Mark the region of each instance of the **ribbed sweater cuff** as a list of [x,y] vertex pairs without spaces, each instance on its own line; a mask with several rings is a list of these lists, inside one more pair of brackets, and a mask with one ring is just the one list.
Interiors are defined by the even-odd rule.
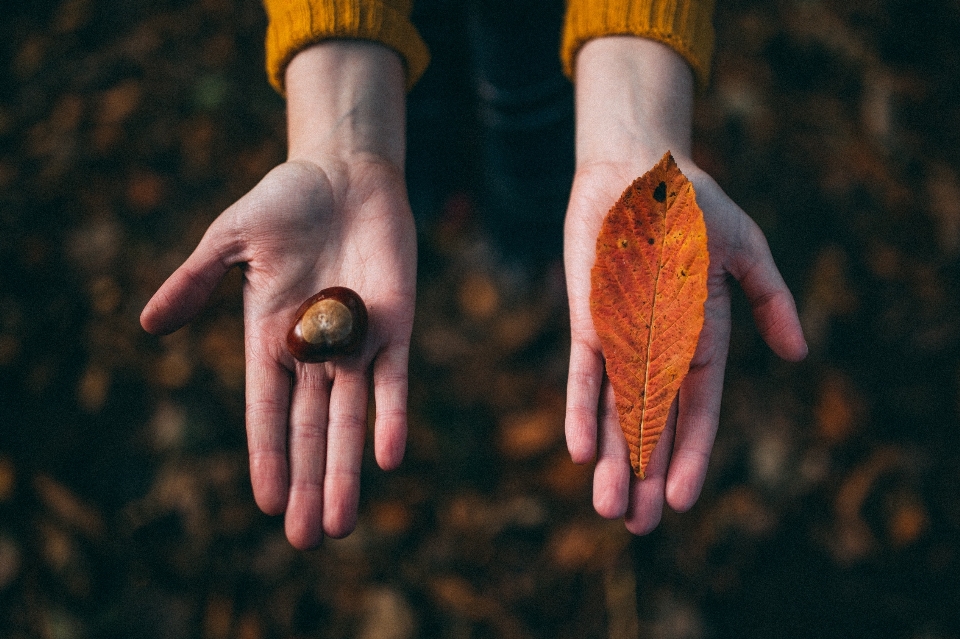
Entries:
[[636,35],[660,41],[677,51],[692,66],[698,87],[702,90],[708,84],[714,41],[714,32],[712,21],[714,0],[569,0],[561,43],[561,57],[565,73],[573,80],[576,54],[587,41],[593,38],[616,35]]
[[400,0],[389,1],[351,0],[263,0],[269,20],[266,37],[266,69],[270,83],[279,93],[284,94],[284,74],[287,64],[301,50],[324,39],[359,39],[376,41],[397,52],[405,63],[407,88],[412,88],[429,64],[429,55],[426,45],[409,19],[411,3]]

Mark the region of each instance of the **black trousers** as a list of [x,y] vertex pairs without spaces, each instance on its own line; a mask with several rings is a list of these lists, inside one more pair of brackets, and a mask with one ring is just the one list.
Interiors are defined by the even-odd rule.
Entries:
[[409,149],[407,171],[412,204],[418,219],[424,222],[441,210],[451,194],[462,193],[473,197],[480,221],[506,258],[536,265],[557,259],[562,249],[562,224],[574,168],[572,86],[563,74],[559,60],[559,44],[564,6],[563,0],[419,0],[414,6],[414,21],[431,50],[431,65],[408,99]]

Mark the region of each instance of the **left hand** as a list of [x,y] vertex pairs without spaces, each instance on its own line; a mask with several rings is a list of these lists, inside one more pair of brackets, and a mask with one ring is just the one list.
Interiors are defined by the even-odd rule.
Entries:
[[[690,116],[693,88],[691,71],[673,50],[653,41],[632,37],[612,37],[589,41],[577,57],[577,166],[565,226],[565,262],[571,321],[571,350],[567,397],[566,440],[573,461],[584,464],[597,456],[594,478],[594,508],[605,518],[625,518],[626,527],[635,534],[647,534],[658,525],[665,502],[681,513],[692,507],[701,492],[717,428],[731,325],[729,275],[738,280],[749,299],[760,334],[777,354],[787,360],[802,360],[807,351],[793,298],[774,264],[767,242],[758,226],[690,158]],[[590,274],[595,258],[596,242],[604,216],[631,182],[654,166],[668,149],[693,185],[707,225],[710,260],[705,320],[691,365],[643,481],[633,476],[610,385],[605,375],[603,354],[590,311]]]

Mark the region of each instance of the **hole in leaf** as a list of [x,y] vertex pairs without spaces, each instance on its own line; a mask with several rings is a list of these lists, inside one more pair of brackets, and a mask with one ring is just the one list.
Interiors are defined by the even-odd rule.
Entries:
[[653,196],[656,201],[661,203],[665,201],[666,197],[666,185],[664,181],[661,181],[655,189],[653,193]]

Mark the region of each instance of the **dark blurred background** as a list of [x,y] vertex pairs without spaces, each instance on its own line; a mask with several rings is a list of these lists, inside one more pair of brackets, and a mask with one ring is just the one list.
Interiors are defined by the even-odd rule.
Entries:
[[[591,511],[591,469],[570,464],[561,437],[568,337],[558,227],[571,174],[570,87],[555,76],[559,7],[532,2],[419,2],[414,16],[433,49],[434,64],[410,96],[410,192],[420,227],[419,301],[411,368],[411,432],[404,466],[387,475],[367,455],[359,526],[353,535],[304,554],[286,544],[281,521],[258,513],[249,488],[243,427],[243,361],[238,272],[231,273],[199,320],[169,337],[153,339],[139,328],[138,313],[157,286],[187,256],[211,220],[285,156],[283,101],[268,87],[263,70],[264,13],[256,0],[48,0],[0,4],[0,635],[11,639],[353,637],[365,639],[545,637],[960,639],[960,260],[960,2],[719,0],[713,80],[696,105],[696,159],[762,227],[799,305],[812,353],[803,364],[778,363],[758,338],[742,296],[738,296],[721,426],[703,498],[687,515],[666,514],[658,532],[638,540]],[[545,50],[548,62],[499,74],[520,38],[531,60]]]

